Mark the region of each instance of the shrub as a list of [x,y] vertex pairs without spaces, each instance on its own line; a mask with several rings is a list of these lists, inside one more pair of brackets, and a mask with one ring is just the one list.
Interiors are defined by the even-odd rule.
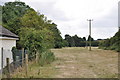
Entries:
[[44,52],[39,55],[39,64],[42,66],[46,64],[49,64],[55,60],[55,56],[54,53],[53,53],[50,51],[46,51]]
[[120,29],[114,36],[109,39],[103,40],[101,43],[100,41],[99,48],[102,48],[103,50],[103,48],[107,50],[107,49],[112,50],[116,50],[114,51],[120,52]]
[[11,49],[13,57],[13,61],[16,61],[16,52],[18,51],[16,47],[12,47],[12,51]]

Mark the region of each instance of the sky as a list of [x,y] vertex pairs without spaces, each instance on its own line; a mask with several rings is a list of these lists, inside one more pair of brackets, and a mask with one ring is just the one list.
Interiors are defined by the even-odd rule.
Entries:
[[[63,38],[65,34],[68,34],[72,36],[76,35],[76,34],[80,37],[88,37],[89,33],[89,27],[87,19],[93,19],[92,24],[92,37],[95,39],[104,39],[112,37],[118,30],[118,4],[119,0],[19,0],[24,2],[28,5],[33,8],[37,11],[38,11],[42,14],[43,14],[49,19],[56,23],[59,26],[57,26],[60,31]],[[9,1],[16,1],[14,0],[2,0],[0,3],[2,3],[2,4]]]

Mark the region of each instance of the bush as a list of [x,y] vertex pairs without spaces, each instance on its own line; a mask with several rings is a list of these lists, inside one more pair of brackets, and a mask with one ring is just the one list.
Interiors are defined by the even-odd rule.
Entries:
[[54,53],[53,53],[50,51],[46,51],[42,53],[39,55],[40,60],[39,58],[39,64],[42,66],[46,64],[49,64],[55,60],[55,56]]
[[99,41],[92,41],[92,46],[94,47],[98,47],[99,45]]
[[12,47],[12,51],[11,49],[13,57],[13,61],[16,61],[16,52],[18,51],[16,47]]
[[120,29],[114,36],[109,39],[104,40],[100,42],[99,47],[100,48],[107,50],[109,49],[110,50],[114,50],[118,52],[120,52]]

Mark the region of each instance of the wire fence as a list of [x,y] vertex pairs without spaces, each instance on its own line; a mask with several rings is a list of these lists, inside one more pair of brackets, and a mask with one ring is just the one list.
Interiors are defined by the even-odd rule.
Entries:
[[27,77],[28,68],[27,70],[28,66],[28,62],[31,60],[36,59],[36,54],[35,54],[28,56],[29,51],[27,50],[23,50],[25,49],[15,51],[14,55],[10,50],[1,49],[2,51],[1,50],[2,54],[2,61],[1,68],[2,66],[1,70],[2,74],[2,78],[11,78],[11,74],[14,73],[15,70],[20,67],[25,67],[26,69],[26,75]]

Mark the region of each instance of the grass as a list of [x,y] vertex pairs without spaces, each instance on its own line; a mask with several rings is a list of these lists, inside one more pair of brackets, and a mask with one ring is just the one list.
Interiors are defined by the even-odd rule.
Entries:
[[[46,66],[41,67],[34,62],[34,61],[29,63],[28,74],[27,78],[116,78],[118,77],[117,72],[118,74],[118,53],[114,51],[107,50],[103,50],[96,48],[92,48],[92,51],[89,51],[88,49],[81,47],[71,47],[71,48],[53,49],[50,51],[54,52],[56,59],[55,61],[50,64],[44,65]],[[23,68],[17,70],[16,71],[12,76],[14,78],[22,78],[26,77],[25,73],[25,69]]]
[[58,74],[55,75],[55,77],[68,78],[114,78],[118,77],[117,72],[118,74],[118,53],[114,51],[107,50],[103,50],[96,48],[92,48],[92,51],[90,51],[87,49],[85,48],[74,47],[70,48],[56,49],[51,50],[55,53],[55,56],[59,59],[55,62],[55,66],[56,64],[60,64],[56,66],[58,69],[57,68]]
[[25,67],[22,68],[18,68],[12,75],[13,78],[46,78],[53,77],[51,76],[55,73],[55,69],[53,67],[52,68],[50,64],[46,64],[46,65],[42,67],[34,62],[34,61],[30,62],[29,63],[28,70],[28,74],[26,77],[26,72]]

